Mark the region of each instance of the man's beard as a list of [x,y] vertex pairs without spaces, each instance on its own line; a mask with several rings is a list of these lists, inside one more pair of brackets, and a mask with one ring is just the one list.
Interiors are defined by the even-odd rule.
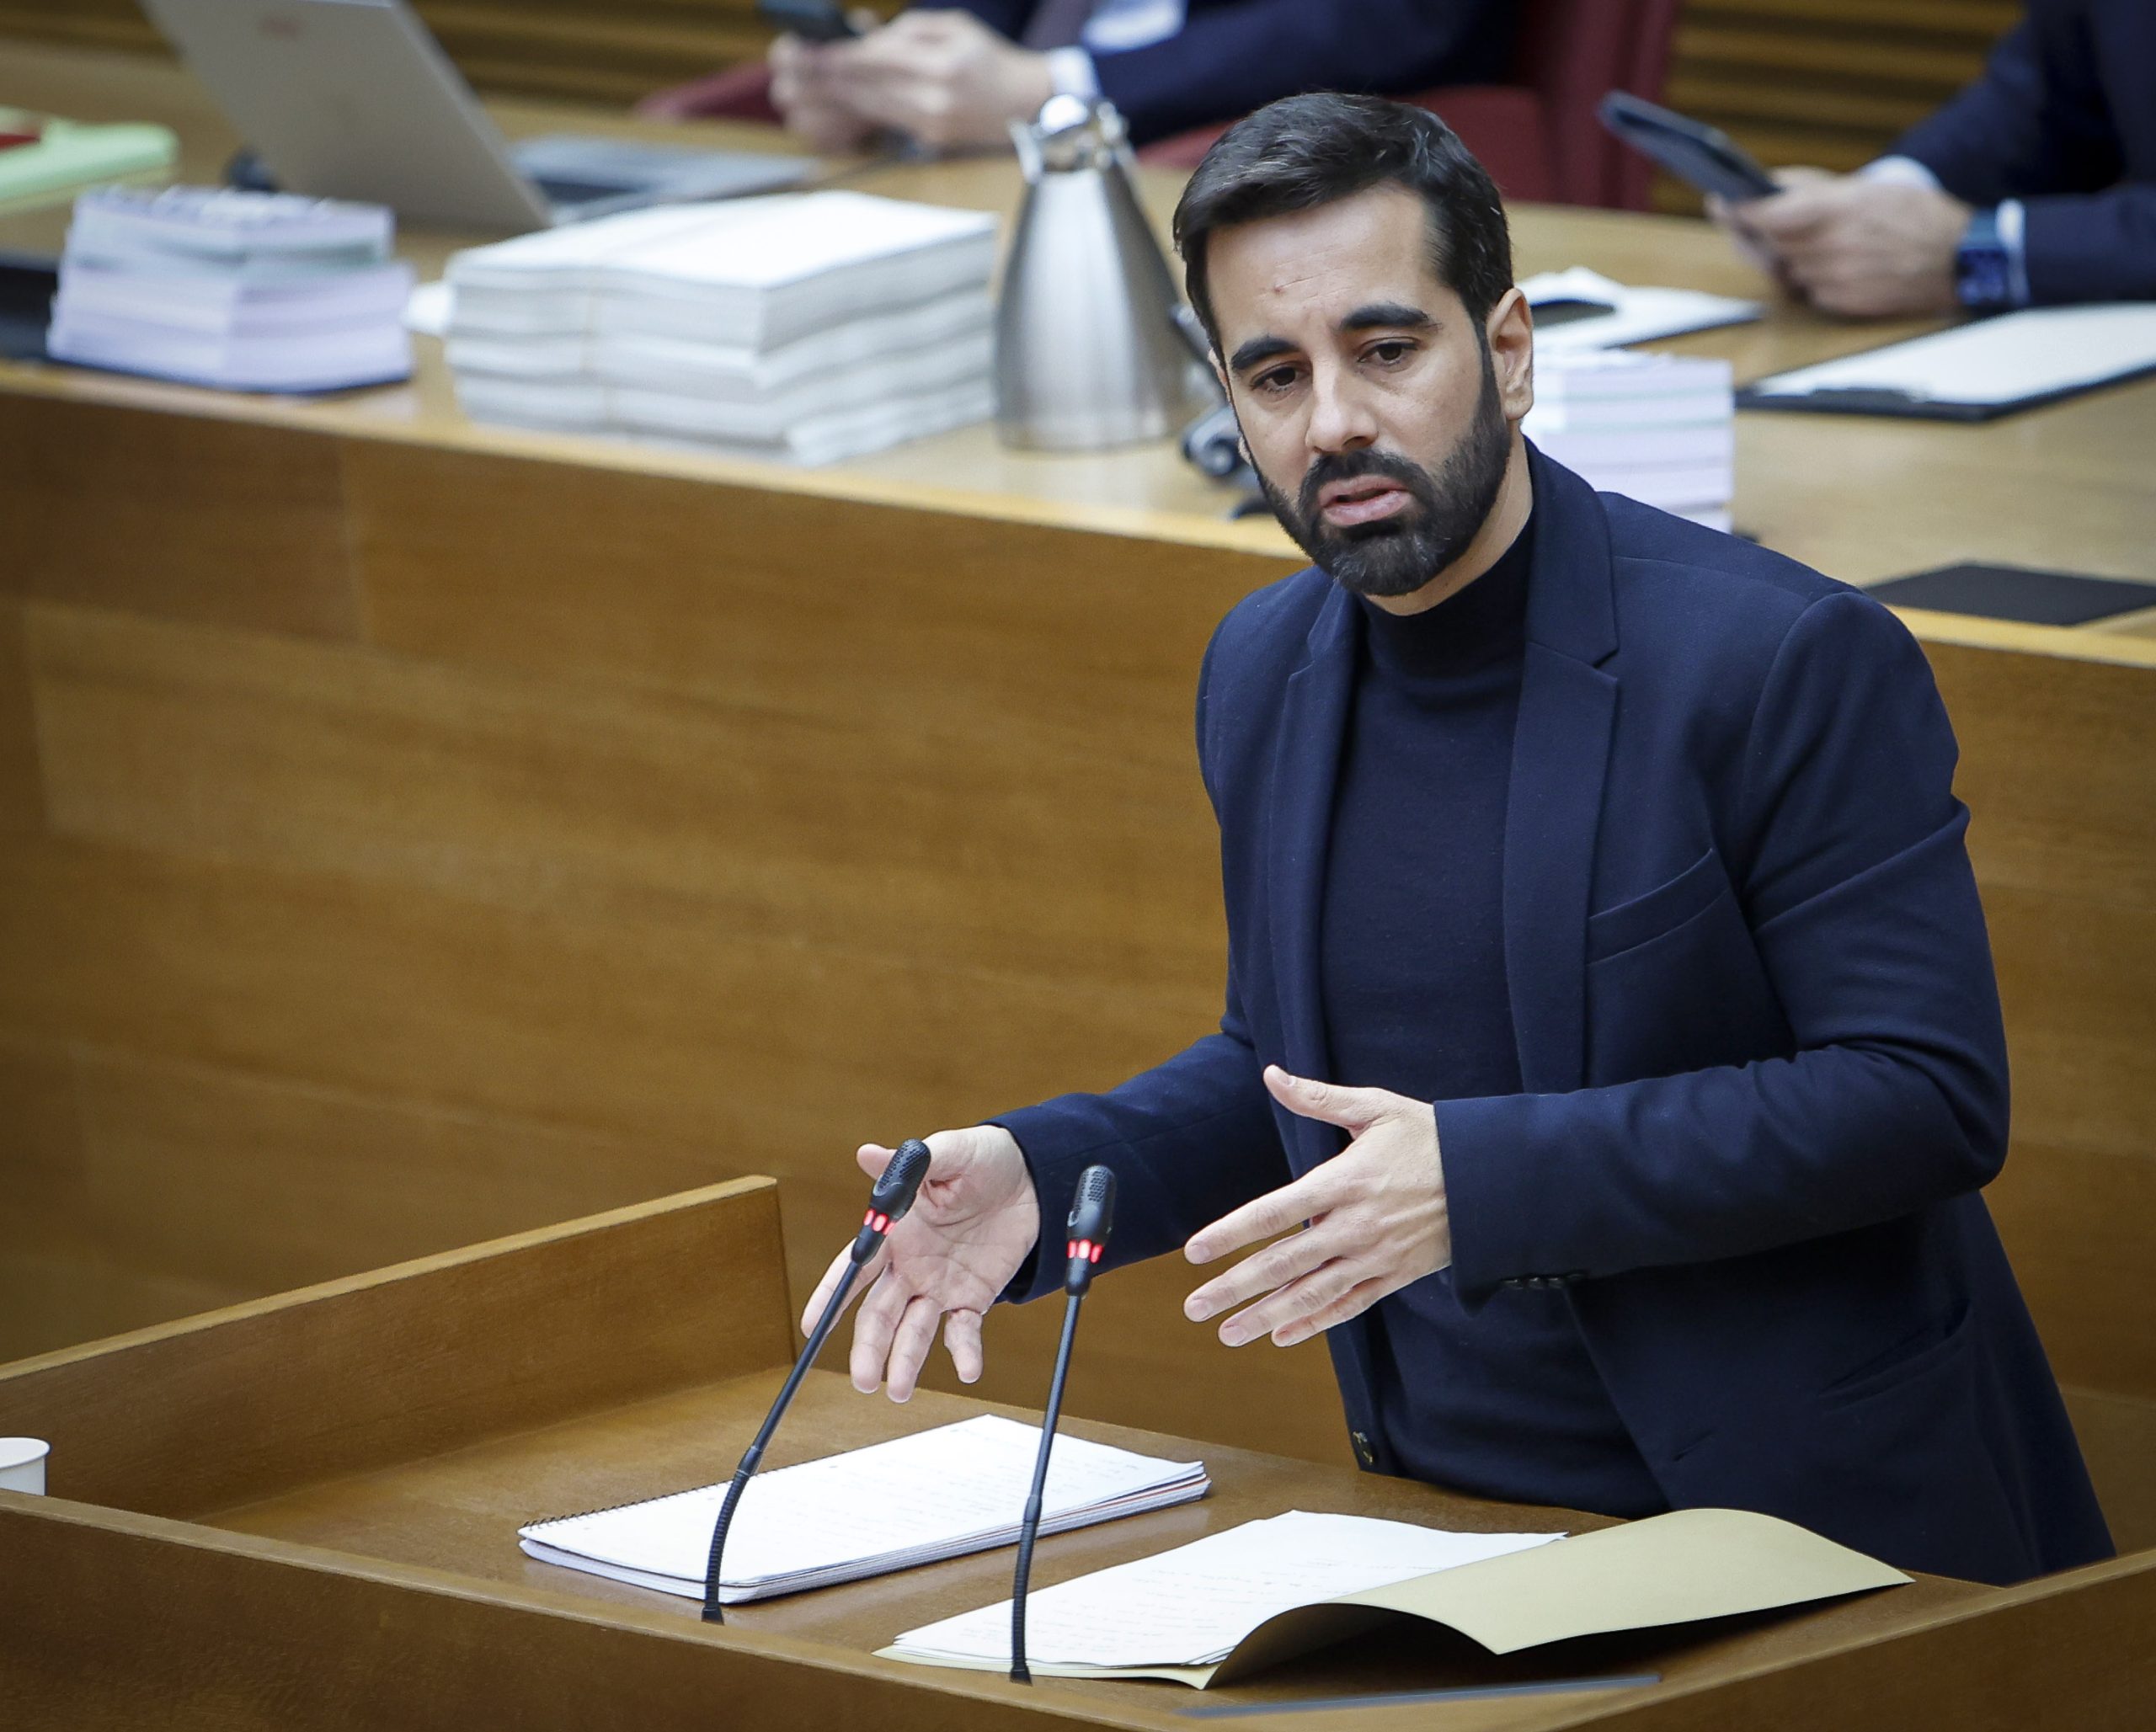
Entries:
[[[1322,455],[1312,463],[1294,501],[1260,473],[1261,485],[1277,520],[1313,561],[1347,589],[1367,597],[1396,597],[1414,593],[1462,555],[1489,515],[1502,485],[1509,458],[1510,438],[1487,344],[1482,348],[1482,388],[1473,421],[1434,474],[1404,457],[1369,449]],[[1336,530],[1325,524],[1317,505],[1321,490],[1331,483],[1367,476],[1383,476],[1406,489],[1413,503],[1391,516]]]

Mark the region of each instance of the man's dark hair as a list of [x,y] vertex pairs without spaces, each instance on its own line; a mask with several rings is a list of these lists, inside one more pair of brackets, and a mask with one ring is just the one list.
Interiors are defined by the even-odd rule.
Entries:
[[1428,209],[1433,264],[1438,277],[1458,295],[1477,328],[1513,283],[1508,232],[1498,192],[1486,170],[1450,129],[1433,112],[1369,96],[1314,93],[1278,100],[1236,124],[1212,146],[1189,180],[1174,214],[1174,237],[1185,264],[1187,296],[1218,350],[1220,340],[1207,278],[1207,242],[1216,230],[1326,205],[1387,183],[1421,195]]

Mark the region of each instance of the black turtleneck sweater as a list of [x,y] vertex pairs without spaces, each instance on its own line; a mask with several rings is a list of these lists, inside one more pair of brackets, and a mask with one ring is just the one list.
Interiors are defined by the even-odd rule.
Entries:
[[[1522,1086],[1502,948],[1502,854],[1512,748],[1524,662],[1532,521],[1497,565],[1437,607],[1402,618],[1362,601],[1357,682],[1333,811],[1321,929],[1321,992],[1335,1081],[1381,1088],[1426,1101],[1518,1094]],[[1380,1419],[1397,1462],[1411,1475],[1488,1496],[1636,1516],[1666,1507],[1586,1350],[1562,1291],[1502,1289],[1471,1317],[1459,1303],[1446,1271],[1385,1298],[1370,1314]]]

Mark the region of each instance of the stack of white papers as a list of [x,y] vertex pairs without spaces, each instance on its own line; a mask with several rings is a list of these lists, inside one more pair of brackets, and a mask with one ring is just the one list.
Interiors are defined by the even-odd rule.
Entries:
[[993,216],[840,190],[646,210],[459,253],[446,277],[454,294],[446,349],[462,405],[477,419],[572,431],[625,434],[689,442],[773,461],[813,464],[866,453],[905,439],[985,418],[991,412]]
[[[1170,1551],[1082,1576],[1028,1595],[1027,1641],[1028,1666],[1055,1673],[1216,1666],[1260,1625],[1297,1608],[1550,1543],[1561,1534],[1465,1534],[1372,1518],[1294,1511],[1239,1527]],[[905,1633],[885,1652],[894,1658],[974,1669],[1006,1669],[1010,1664],[1011,1607],[1007,1601]]]
[[1537,344],[1534,405],[1523,429],[1548,456],[1579,473],[1598,490],[1618,493],[1724,530],[1730,529],[1735,456],[1733,376],[1727,361],[1618,350],[1546,353]]
[[[720,1596],[728,1604],[825,1586],[1015,1542],[1031,1483],[1039,1429],[990,1415],[755,1477],[743,1495],[728,1534]],[[519,1530],[523,1551],[540,1559],[658,1591],[701,1598],[712,1532],[726,1486],[715,1484],[618,1508],[542,1522]],[[1055,1532],[1195,1500],[1210,1489],[1202,1463],[1168,1463],[1065,1434],[1055,1441],[1043,1501],[1042,1533]]]
[[393,219],[385,207],[223,189],[179,187],[153,193],[111,186],[77,200],[62,259],[46,349],[55,359],[237,390],[299,392],[339,389],[403,378],[411,371],[411,351],[401,320],[413,283],[409,267],[390,258]]

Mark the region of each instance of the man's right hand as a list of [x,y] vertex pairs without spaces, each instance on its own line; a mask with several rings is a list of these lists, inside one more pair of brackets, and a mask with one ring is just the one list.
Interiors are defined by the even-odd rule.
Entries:
[[[856,1286],[867,1292],[857,1319],[850,1363],[852,1383],[863,1394],[883,1386],[894,1402],[910,1400],[942,1319],[946,1346],[962,1382],[978,1381],[984,1364],[980,1334],[984,1314],[1031,1255],[1039,1237],[1039,1209],[1029,1170],[1016,1139],[998,1126],[938,1132],[926,1139],[932,1157],[930,1172],[910,1212],[895,1225]],[[803,1310],[802,1329],[810,1332],[850,1260],[842,1251],[830,1266]],[[894,1151],[873,1143],[857,1151],[858,1164],[872,1179],[879,1178]]]

